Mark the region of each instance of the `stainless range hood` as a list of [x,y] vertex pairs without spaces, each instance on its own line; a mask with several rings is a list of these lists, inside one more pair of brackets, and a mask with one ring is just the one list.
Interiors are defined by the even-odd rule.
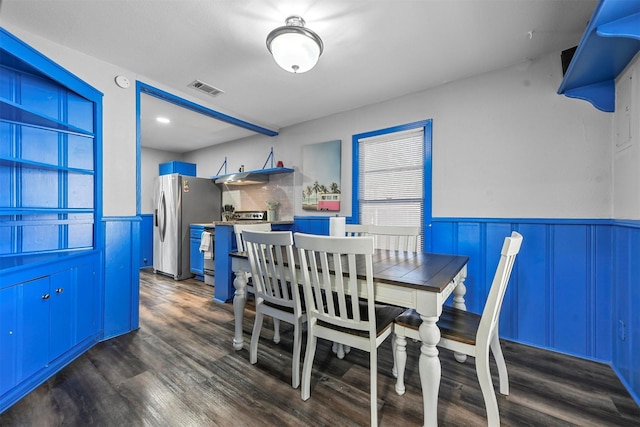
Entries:
[[222,176],[215,180],[215,184],[238,185],[243,185],[262,184],[267,183],[269,179],[268,175],[259,173],[249,172],[239,172],[234,174],[226,175]]

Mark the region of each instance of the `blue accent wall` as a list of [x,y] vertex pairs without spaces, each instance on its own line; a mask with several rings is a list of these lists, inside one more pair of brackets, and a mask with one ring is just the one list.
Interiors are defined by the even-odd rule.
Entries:
[[607,220],[434,218],[432,223],[433,251],[465,255],[469,256],[466,302],[468,310],[480,313],[487,297],[503,240],[513,229],[522,234],[524,239],[505,298],[500,323],[500,335],[504,338],[542,348],[611,364],[636,401],[640,402],[640,289],[637,279],[640,275],[640,221],[622,222]]
[[627,388],[632,394],[636,401],[640,406],[640,242],[640,221],[616,221],[613,228],[612,251],[612,281],[615,285],[612,290],[612,332],[613,336],[612,365]]
[[139,265],[141,241],[140,231],[142,222],[140,217],[104,217],[103,224],[105,237],[104,276],[104,339],[124,334],[139,327]]

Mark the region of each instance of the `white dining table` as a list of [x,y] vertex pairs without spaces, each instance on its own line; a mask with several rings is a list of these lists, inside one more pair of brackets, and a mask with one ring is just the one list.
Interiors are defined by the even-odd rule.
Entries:
[[[437,426],[437,407],[441,373],[441,367],[437,345],[440,339],[440,332],[437,324],[444,303],[452,293],[454,307],[466,310],[465,298],[466,288],[464,283],[467,273],[468,257],[433,253],[420,253],[385,250],[376,250],[373,257],[374,283],[375,300],[379,302],[414,309],[420,314],[422,321],[419,331],[421,342],[421,353],[419,359],[419,372],[423,395],[424,413],[424,426]],[[251,270],[247,255],[243,252],[235,252],[230,254],[232,261],[232,270],[235,275],[234,283],[235,291],[233,303],[234,311],[235,332],[233,342],[234,349],[239,350],[243,348],[244,342],[242,325],[247,295],[247,273]],[[359,297],[368,297],[365,293]]]

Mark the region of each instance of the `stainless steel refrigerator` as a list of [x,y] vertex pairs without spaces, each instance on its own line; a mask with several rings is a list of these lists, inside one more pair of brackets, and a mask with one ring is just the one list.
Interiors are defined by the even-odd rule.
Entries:
[[155,272],[165,274],[177,280],[182,280],[193,276],[190,271],[190,223],[210,223],[221,219],[221,191],[211,179],[173,174],[159,176],[156,182],[155,202],[153,267]]

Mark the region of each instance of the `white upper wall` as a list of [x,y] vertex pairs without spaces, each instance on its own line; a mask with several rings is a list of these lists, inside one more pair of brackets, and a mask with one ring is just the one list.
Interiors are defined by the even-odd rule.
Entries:
[[[586,102],[556,95],[562,76],[559,52],[521,65],[445,85],[437,88],[282,129],[277,137],[258,136],[185,154],[182,160],[198,164],[198,176],[214,176],[227,155],[231,172],[244,163],[246,170],[261,168],[273,145],[275,158],[296,169],[294,214],[309,215],[300,208],[302,145],[339,139],[343,141],[342,173],[343,203],[342,215],[351,215],[351,137],[355,134],[433,118],[433,215],[437,217],[611,218],[613,214],[612,183],[612,132],[613,114],[600,112]],[[6,27],[15,35],[104,93],[104,113],[103,128],[104,216],[136,216],[137,184],[135,89],[122,90],[113,83],[114,76],[123,74],[133,81],[144,77],[14,28]]]
[[[258,136],[235,142],[215,146],[184,155],[185,161],[197,162],[199,171],[209,168],[213,175],[226,155],[232,169],[242,163],[248,169],[260,169],[272,145],[277,159],[300,173],[302,145],[339,139],[343,140],[342,177],[343,201],[341,215],[351,215],[351,155],[352,135],[427,119],[433,119],[433,216],[438,217],[544,218],[612,218],[611,128],[613,115],[597,110],[589,103],[556,95],[562,76],[559,52],[516,66],[445,85],[437,88],[282,129],[279,136],[273,138]],[[300,207],[301,175],[296,173],[295,215],[310,215]]]
[[640,116],[638,112],[640,108],[640,53],[635,59],[618,78],[616,84],[616,104],[612,147],[614,155],[614,219],[640,219]]

